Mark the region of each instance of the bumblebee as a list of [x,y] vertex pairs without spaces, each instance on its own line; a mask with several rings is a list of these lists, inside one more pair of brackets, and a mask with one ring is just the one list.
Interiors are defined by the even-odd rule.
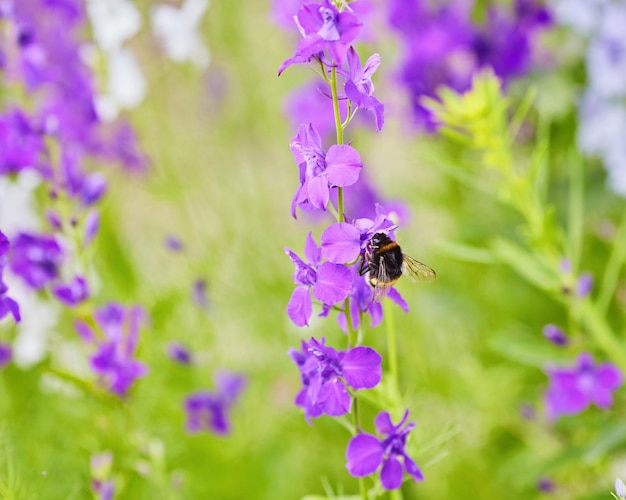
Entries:
[[374,288],[374,300],[379,300],[386,294],[387,290],[397,282],[404,273],[418,281],[427,282],[433,281],[436,277],[435,270],[403,253],[398,243],[394,241],[384,233],[376,233],[371,239],[359,269],[359,274],[363,277],[367,272],[370,285]]

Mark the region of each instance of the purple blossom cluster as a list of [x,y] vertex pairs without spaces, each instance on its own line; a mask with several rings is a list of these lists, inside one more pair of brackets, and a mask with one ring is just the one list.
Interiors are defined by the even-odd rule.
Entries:
[[185,405],[187,416],[187,429],[191,434],[204,430],[210,431],[218,435],[227,435],[230,431],[230,424],[228,416],[231,408],[237,401],[241,393],[245,388],[247,383],[246,378],[239,374],[221,371],[216,373],[214,378],[216,387],[214,391],[197,391],[186,398]]
[[423,97],[435,98],[437,87],[445,85],[459,91],[468,90],[476,70],[490,66],[498,77],[505,83],[528,72],[532,67],[535,49],[534,45],[537,34],[551,24],[552,14],[537,0],[515,0],[510,10],[494,5],[488,7],[482,23],[475,23],[472,10],[474,3],[461,0],[441,3],[418,0],[392,0],[389,4],[389,24],[400,38],[403,55],[397,77],[399,85],[405,89],[409,96],[415,123],[432,130],[435,125],[429,112],[422,104]]
[[545,395],[546,417],[550,420],[555,420],[562,416],[575,415],[581,412],[593,404],[602,409],[609,409],[613,403],[613,392],[623,384],[624,379],[620,370],[611,363],[595,364],[591,354],[584,352],[579,355],[575,365],[570,367],[548,367],[546,371],[550,379]]
[[[337,323],[348,335],[348,349],[339,350],[327,344],[325,338],[302,341],[300,349],[290,349],[288,353],[300,372],[302,387],[295,399],[295,404],[302,409],[307,422],[324,415],[336,417],[355,412],[357,392],[377,387],[382,379],[382,356],[371,347],[358,344],[358,330],[367,314],[373,327],[382,321],[383,310],[362,270],[367,267],[375,235],[393,238],[398,225],[378,202],[376,193],[364,179],[364,166],[360,155],[353,145],[344,142],[343,132],[359,110],[365,110],[373,117],[376,129],[381,130],[384,124],[384,106],[374,95],[373,76],[381,61],[379,54],[373,54],[363,63],[353,45],[361,31],[362,23],[352,5],[324,0],[318,3],[294,2],[292,16],[301,37],[294,54],[279,67],[279,75],[291,66],[310,63],[321,71],[321,83],[310,90],[311,96],[325,103],[317,109],[309,108],[308,113],[298,112],[302,120],[290,142],[290,148],[297,166],[299,182],[291,204],[291,215],[295,218],[300,210],[311,214],[331,212],[337,220],[322,231],[319,245],[311,232],[307,236],[302,257],[289,248],[283,249],[295,266],[293,279],[296,286],[287,305],[287,315],[296,327],[309,326],[315,305],[320,307],[319,316],[324,317],[337,310]],[[397,427],[392,425],[388,413],[383,412],[375,423],[383,440],[362,432],[357,423],[356,434],[348,447],[348,470],[355,477],[370,475],[382,467],[381,479],[384,489],[400,488],[405,470],[416,481],[424,478],[405,450],[406,440],[414,424],[404,427],[408,413]],[[407,311],[408,305],[396,290],[389,286],[386,295]],[[335,131],[337,140],[326,147],[331,128]],[[347,201],[349,195],[357,203]]]
[[121,397],[125,396],[136,380],[147,374],[147,366],[135,359],[135,355],[139,340],[139,333],[146,316],[144,310],[138,306],[127,307],[116,303],[110,303],[95,311],[93,319],[97,328],[82,320],[75,320],[75,327],[83,341],[95,348],[95,352],[90,357],[90,367],[100,379],[106,389]]

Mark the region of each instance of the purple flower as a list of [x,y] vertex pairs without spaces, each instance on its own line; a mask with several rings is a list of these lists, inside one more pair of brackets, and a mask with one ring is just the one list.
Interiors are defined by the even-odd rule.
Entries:
[[358,35],[361,27],[359,20],[349,11],[338,12],[335,6],[329,0],[325,0],[320,4],[305,4],[298,12],[296,16],[296,22],[303,38],[300,42],[294,56],[284,61],[279,69],[279,75],[288,67],[293,64],[307,62],[315,56],[321,58],[325,50],[330,60],[329,64],[341,65],[345,59],[348,46]]
[[185,409],[187,413],[187,432],[196,433],[202,430],[207,430],[219,435],[227,435],[230,431],[230,423],[228,417],[228,413],[247,383],[245,377],[239,374],[224,372],[219,372],[214,376],[216,387],[215,391],[199,391],[192,394],[185,400]]
[[557,326],[552,324],[546,324],[543,329],[543,334],[545,338],[556,345],[560,346],[564,346],[568,344],[568,338],[564,331]]
[[11,361],[12,357],[12,350],[10,345],[4,343],[0,343],[0,369],[5,367]]
[[584,273],[579,276],[576,285],[576,295],[579,297],[585,297],[590,294],[592,289],[593,283],[593,275],[590,273]]
[[10,313],[13,317],[15,322],[19,322],[21,319],[19,307],[16,301],[11,298],[7,295],[8,291],[8,286],[3,281],[2,277],[4,268],[6,264],[6,256],[10,247],[10,243],[5,234],[0,231],[0,320]]
[[384,121],[384,105],[373,96],[374,86],[371,79],[380,64],[380,57],[377,53],[369,57],[364,67],[361,66],[360,58],[354,48],[351,46],[347,53],[349,69],[348,76],[344,88],[347,97],[356,107],[373,111],[375,115],[376,119],[377,130],[381,131]]
[[307,326],[312,313],[311,290],[314,297],[326,306],[331,306],[344,300],[351,291],[353,278],[351,271],[344,265],[326,262],[321,262],[321,250],[316,244],[310,232],[305,243],[305,256],[309,264],[305,263],[301,258],[288,248],[285,248],[285,252],[296,266],[294,281],[297,286],[292,294],[287,307],[287,314],[296,326]]
[[209,305],[209,300],[207,290],[207,281],[203,278],[199,278],[194,281],[192,287],[191,294],[193,303],[197,306],[203,309],[208,309]]
[[347,468],[350,474],[355,477],[363,477],[372,474],[381,469],[380,477],[382,485],[386,490],[394,490],[400,488],[403,481],[403,473],[404,469],[416,481],[422,481],[424,477],[420,469],[405,451],[407,436],[416,424],[412,421],[402,429],[409,415],[408,409],[399,424],[395,427],[388,412],[380,412],[375,420],[376,432],[383,437],[380,439],[373,435],[365,433],[358,434],[351,439],[346,450]]
[[63,260],[63,252],[61,247],[53,236],[20,233],[13,242],[9,258],[9,264],[12,272],[19,276],[31,287],[38,290],[44,287],[59,276],[59,269]]
[[300,185],[294,196],[292,204],[292,215],[295,219],[297,206],[306,209],[325,209],[330,197],[330,188],[350,186],[358,180],[362,165],[360,157],[357,151],[349,145],[332,145],[325,154],[322,148],[320,135],[311,123],[299,125],[298,134],[290,141],[290,148],[300,169]]
[[550,378],[549,385],[545,395],[546,415],[549,420],[555,420],[562,416],[578,414],[593,404],[603,409],[611,408],[613,401],[613,392],[623,384],[623,376],[617,367],[609,363],[594,365],[592,356],[588,353],[580,353],[576,365],[572,367],[549,367],[546,372]]
[[138,306],[127,307],[114,303],[110,303],[95,312],[94,317],[100,331],[100,337],[87,323],[76,320],[75,327],[83,339],[97,347],[96,352],[90,357],[91,367],[101,378],[108,390],[119,396],[125,396],[135,380],[147,374],[147,368],[133,357],[136,351],[141,324],[145,319],[145,314],[142,308]]
[[184,247],[182,241],[177,237],[173,235],[167,235],[165,238],[164,242],[166,247],[171,250],[175,252],[182,252]]
[[388,219],[384,208],[376,204],[376,217],[374,221],[364,218],[355,220],[352,224],[344,223],[335,223],[328,227],[321,235],[322,257],[330,262],[337,263],[341,263],[354,262],[360,255],[364,254],[367,247],[370,243],[371,238],[377,233],[381,232],[388,234],[398,227],[392,221]]
[[24,113],[18,109],[11,109],[0,116],[0,175],[12,174],[17,173],[26,168],[33,168],[40,169],[44,166],[43,159],[48,153],[41,133],[35,129]]
[[84,277],[80,276],[76,276],[71,282],[66,284],[62,283],[55,284],[52,289],[53,295],[60,301],[69,307],[73,307],[86,300],[89,296],[89,291],[88,284]]
[[626,486],[623,481],[619,478],[618,477],[615,481],[615,493],[619,499],[626,499]]
[[548,478],[540,478],[537,483],[537,489],[542,492],[547,493],[553,493],[556,488],[555,482]]
[[370,389],[378,385],[382,377],[381,357],[374,349],[367,347],[356,347],[347,351],[338,351],[325,345],[324,338],[319,342],[313,338],[308,342],[302,341],[301,352],[291,348],[288,354],[300,369],[303,388],[296,397],[295,404],[303,408],[305,412],[305,417],[309,424],[312,417],[318,417],[324,414],[331,416],[340,416],[350,411],[351,399],[347,387],[357,390],[362,389]]
[[170,358],[177,363],[186,365],[191,364],[192,359],[191,354],[188,348],[179,342],[174,341],[169,343],[167,347],[167,353]]

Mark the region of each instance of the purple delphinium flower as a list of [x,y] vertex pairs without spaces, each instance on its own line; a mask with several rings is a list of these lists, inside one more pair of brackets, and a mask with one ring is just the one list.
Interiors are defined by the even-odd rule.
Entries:
[[167,248],[175,252],[182,252],[184,247],[182,242],[181,239],[176,236],[172,235],[167,235],[165,238],[164,243]]
[[37,290],[41,289],[59,276],[59,269],[63,260],[63,251],[54,236],[20,233],[13,242],[9,256],[9,264],[11,271],[22,278],[26,284]]
[[617,367],[609,363],[594,365],[592,356],[588,353],[581,353],[578,358],[577,364],[572,367],[548,367],[546,372],[550,378],[549,385],[545,395],[546,415],[549,420],[555,420],[562,416],[579,414],[593,403],[600,408],[607,409],[611,407],[613,402],[613,392],[623,384],[623,375]]
[[349,11],[338,12],[335,6],[328,0],[324,0],[321,4],[305,4],[298,12],[295,18],[298,28],[303,38],[300,42],[293,57],[284,61],[279,69],[279,75],[292,64],[309,62],[315,55],[321,59],[327,52],[329,65],[335,64],[341,65],[345,59],[349,44],[358,36],[362,23]]
[[386,490],[396,490],[402,485],[404,469],[416,481],[422,481],[424,477],[420,469],[405,451],[407,436],[416,424],[412,421],[403,428],[409,414],[408,409],[399,424],[394,426],[388,412],[380,412],[375,420],[376,432],[383,437],[380,439],[373,435],[365,433],[358,434],[351,439],[346,450],[347,468],[351,475],[355,477],[365,477],[381,469],[380,477],[382,485]]
[[109,451],[105,451],[105,452],[94,454],[90,457],[91,487],[98,500],[112,500],[114,493],[114,485],[113,481],[109,479],[111,475],[111,471],[113,460],[113,454]]
[[330,188],[350,186],[358,180],[362,165],[359,153],[349,145],[332,145],[325,154],[322,148],[321,138],[318,132],[311,123],[300,124],[297,135],[290,141],[290,147],[300,171],[300,185],[295,194],[292,203],[292,217],[296,217],[296,207],[307,209],[311,208],[325,210],[330,196]]
[[384,105],[373,96],[374,86],[371,79],[380,64],[380,55],[374,54],[368,58],[364,67],[361,64],[360,58],[354,48],[350,47],[348,51],[347,57],[349,69],[344,88],[347,97],[356,107],[373,111],[376,118],[377,131],[381,131],[384,121]]
[[367,247],[370,243],[371,238],[377,233],[381,232],[387,234],[389,234],[398,227],[393,221],[389,220],[383,207],[376,205],[376,216],[375,220],[363,218],[354,220],[352,224],[346,223],[335,223],[328,227],[321,235],[322,257],[330,262],[339,263],[345,263],[354,262],[359,256],[364,254]]
[[180,364],[189,365],[192,361],[192,357],[190,352],[188,348],[179,342],[173,341],[168,344],[166,352],[169,357],[174,361]]
[[555,482],[548,478],[540,478],[537,482],[537,489],[542,492],[547,493],[553,493],[556,488]]
[[472,74],[481,67],[490,66],[505,83],[527,72],[532,62],[534,37],[551,23],[549,12],[536,0],[516,0],[511,12],[500,7],[488,9],[484,26],[478,26],[472,23],[472,3],[459,1],[442,4],[436,2],[428,4],[419,0],[391,0],[390,5],[390,24],[399,34],[403,43],[404,55],[398,75],[399,84],[407,90],[412,105],[415,122],[433,131],[435,125],[429,111],[422,104],[423,96],[436,97],[436,88],[446,85],[460,92],[467,90],[471,83]]
[[[352,322],[352,327],[355,332],[360,326],[362,315],[367,314],[370,316],[370,329],[379,325],[383,317],[383,311],[382,304],[378,301],[374,301],[374,290],[365,277],[359,275],[359,264],[350,267],[353,273],[353,286],[348,298],[349,298],[350,315]],[[405,313],[409,310],[408,304],[396,289],[392,287],[387,290],[387,297],[401,307]],[[338,323],[344,332],[348,332],[346,316],[344,312],[340,312],[337,316]]]
[[0,369],[7,365],[11,361],[12,357],[12,350],[10,345],[2,343],[0,343]]
[[55,297],[64,304],[70,307],[76,306],[86,300],[89,296],[89,291],[88,284],[85,278],[81,276],[76,276],[70,283],[57,283],[52,288],[52,292]]
[[546,324],[542,331],[545,338],[554,344],[560,346],[564,346],[568,344],[568,338],[564,331],[556,325],[552,324]]
[[8,296],[8,286],[3,281],[3,271],[6,264],[6,258],[11,244],[5,234],[0,231],[0,320],[2,319],[10,313],[13,317],[15,322],[19,322],[21,319],[19,307],[16,301]]
[[584,273],[579,276],[576,285],[576,295],[581,298],[588,296],[591,292],[593,284],[593,275],[590,273]]
[[26,168],[42,169],[47,151],[41,132],[37,131],[25,114],[18,109],[11,109],[0,115],[0,175],[15,174]]
[[193,303],[200,308],[205,310],[209,308],[209,300],[207,290],[207,281],[203,278],[198,278],[193,282],[192,287],[191,295]]
[[353,278],[351,272],[345,265],[326,262],[322,263],[321,250],[316,244],[310,232],[305,243],[304,253],[309,264],[305,263],[302,259],[289,248],[285,248],[285,252],[297,267],[293,276],[294,281],[297,286],[292,294],[287,307],[288,316],[296,326],[307,326],[312,313],[312,306],[311,291],[314,298],[320,301],[326,306],[331,306],[344,300],[351,291]]
[[301,380],[304,388],[296,395],[295,404],[303,408],[306,420],[310,423],[311,418],[323,415],[336,416],[344,415],[350,411],[351,399],[347,387],[357,390],[374,388],[380,382],[382,377],[381,356],[372,348],[359,346],[346,351],[338,351],[325,345],[323,337],[320,343],[312,337],[309,342],[301,341],[301,351],[292,348],[288,353],[301,372]]
[[230,423],[228,417],[228,413],[247,384],[245,377],[239,374],[224,372],[218,372],[214,378],[216,386],[215,391],[199,391],[188,396],[185,402],[185,409],[187,413],[187,420],[186,427],[188,432],[195,433],[203,430],[207,430],[219,435],[227,435],[230,431]]
[[145,319],[145,314],[142,308],[138,306],[125,307],[115,303],[110,303],[95,311],[94,318],[101,332],[100,336],[86,323],[79,320],[75,321],[75,327],[83,339],[97,347],[96,352],[90,357],[91,367],[96,374],[100,376],[108,390],[119,396],[125,396],[137,378],[147,375],[147,367],[134,358],[139,338],[139,331],[142,323]]

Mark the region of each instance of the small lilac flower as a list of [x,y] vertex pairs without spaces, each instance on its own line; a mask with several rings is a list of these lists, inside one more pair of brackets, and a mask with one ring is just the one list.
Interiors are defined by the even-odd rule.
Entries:
[[288,353],[301,372],[301,380],[304,388],[296,395],[295,404],[303,408],[306,420],[310,423],[310,419],[323,415],[336,416],[344,415],[350,411],[351,399],[347,387],[357,390],[362,389],[370,389],[378,385],[382,377],[381,357],[374,349],[367,347],[356,347],[346,351],[338,351],[325,345],[323,337],[320,343],[312,337],[309,342],[301,341],[301,351],[292,348]]
[[358,36],[361,26],[360,21],[349,11],[338,12],[335,6],[328,0],[323,0],[322,4],[305,4],[298,12],[295,19],[299,30],[303,38],[300,42],[293,57],[284,61],[279,69],[279,75],[292,64],[309,62],[314,56],[321,58],[325,50],[330,58],[329,64],[341,65],[345,59],[349,44]]
[[409,415],[408,409],[399,424],[395,427],[388,412],[380,412],[375,420],[376,432],[384,438],[380,439],[373,435],[365,433],[358,434],[351,439],[346,450],[347,468],[350,474],[355,477],[365,477],[381,469],[380,477],[383,488],[387,490],[399,489],[403,481],[403,473],[404,469],[415,481],[422,481],[424,477],[420,469],[405,451],[407,436],[416,424],[412,421],[402,429]]
[[59,269],[63,260],[63,252],[61,247],[53,236],[21,233],[14,240],[9,257],[9,264],[12,272],[19,276],[31,287],[38,290],[44,287],[59,276]]
[[193,303],[197,306],[202,309],[208,309],[209,305],[209,300],[207,290],[207,281],[203,278],[198,278],[193,282],[191,294]]
[[292,215],[295,219],[296,205],[306,209],[306,205],[310,205],[316,209],[326,210],[330,195],[330,188],[350,186],[358,180],[362,165],[359,153],[349,145],[332,145],[325,154],[321,144],[321,138],[318,132],[311,123],[300,125],[297,135],[291,140],[290,147],[296,162],[300,169],[300,185],[295,194],[292,204]]
[[114,303],[110,303],[95,311],[94,318],[102,334],[100,338],[87,323],[80,321],[75,321],[75,327],[83,339],[97,347],[96,352],[90,357],[91,367],[96,374],[100,376],[106,387],[112,392],[120,397],[124,397],[137,378],[147,375],[147,368],[134,358],[139,338],[139,330],[145,318],[145,314],[142,308],[138,306],[127,307]]
[[348,76],[344,88],[347,97],[356,107],[373,111],[376,118],[377,131],[381,131],[384,121],[384,105],[373,96],[374,86],[371,79],[380,64],[380,57],[377,53],[369,57],[364,67],[361,66],[360,58],[354,48],[350,47],[347,54],[349,69]]
[[15,322],[20,322],[21,318],[19,307],[16,301],[8,296],[8,286],[3,281],[2,276],[6,261],[6,256],[10,247],[10,243],[5,234],[0,231],[0,320],[2,319],[10,313],[13,317]]
[[564,346],[568,344],[568,338],[564,331],[557,326],[552,324],[546,324],[543,329],[543,333],[544,337],[554,344],[560,346]]
[[588,296],[591,292],[593,284],[593,275],[590,273],[584,273],[579,276],[576,285],[576,295],[581,298]]
[[537,483],[537,489],[542,492],[547,493],[553,493],[556,488],[555,482],[550,479],[546,478],[540,478]]
[[187,413],[187,432],[196,433],[202,430],[207,430],[219,435],[227,435],[230,431],[230,423],[228,417],[228,413],[239,397],[247,383],[245,377],[239,374],[224,372],[218,372],[214,378],[216,386],[215,391],[199,391],[192,394],[185,400],[185,409]]
[[12,357],[12,350],[10,345],[4,343],[0,343],[0,369],[5,367],[11,361]]
[[364,254],[367,247],[370,243],[371,238],[377,233],[381,232],[388,234],[397,228],[393,221],[389,220],[383,207],[376,205],[376,217],[374,221],[364,218],[355,220],[352,224],[344,223],[335,223],[328,227],[321,235],[322,257],[330,262],[339,263],[354,262],[359,256]]
[[179,342],[173,341],[168,344],[167,349],[167,355],[174,361],[180,364],[189,365],[192,361],[192,357],[190,352],[188,348]]
[[167,235],[165,238],[164,242],[166,247],[171,250],[175,252],[182,252],[183,250],[183,244],[180,238],[177,237],[173,235]]
[[579,414],[593,403],[600,408],[607,409],[613,405],[613,392],[623,384],[623,376],[617,367],[609,363],[594,365],[592,356],[588,353],[580,353],[576,365],[572,367],[548,367],[546,372],[550,378],[549,385],[545,394],[546,415],[549,420],[555,420],[562,416]]
[[69,307],[73,307],[86,300],[89,296],[89,291],[88,284],[85,278],[81,276],[76,276],[71,282],[66,284],[62,283],[55,284],[52,288],[53,295],[60,301]]
[[85,217],[84,222],[83,247],[87,247],[91,243],[97,234],[99,230],[100,226],[100,216],[99,211],[95,209],[91,209]]
[[307,326],[312,313],[312,307],[311,290],[314,297],[326,306],[331,306],[344,300],[351,291],[353,278],[351,271],[344,265],[326,262],[322,262],[320,249],[316,244],[310,232],[305,243],[304,253],[309,264],[306,263],[286,246],[285,252],[296,266],[294,281],[297,286],[292,294],[287,307],[288,316],[296,326]]

